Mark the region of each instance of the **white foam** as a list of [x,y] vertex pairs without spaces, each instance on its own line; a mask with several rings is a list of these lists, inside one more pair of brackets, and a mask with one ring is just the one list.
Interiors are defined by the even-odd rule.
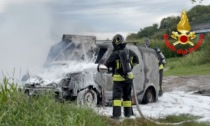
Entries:
[[[202,96],[193,94],[188,92],[189,93],[184,92],[174,91],[172,92],[168,92],[164,93],[162,97],[160,97],[158,101],[155,103],[144,105],[140,105],[140,107],[144,115],[151,118],[163,118],[167,116],[168,115],[173,115],[188,114],[201,117],[200,119],[194,121],[209,122],[210,122],[210,97],[206,96]],[[100,114],[110,116],[112,113],[112,108],[110,107],[105,108],[107,109],[99,108],[99,110],[98,110]],[[140,116],[137,110],[136,106],[133,106],[134,112],[137,116]]]

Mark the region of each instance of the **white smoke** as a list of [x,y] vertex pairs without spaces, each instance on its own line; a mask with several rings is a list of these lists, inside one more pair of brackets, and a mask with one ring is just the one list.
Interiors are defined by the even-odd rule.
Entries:
[[5,75],[11,76],[15,68],[15,75],[19,76],[20,72],[25,73],[27,69],[32,68],[37,68],[41,66],[44,62],[47,56],[49,49],[53,42],[50,38],[51,24],[52,17],[51,16],[51,11],[48,5],[48,1],[46,0],[26,1],[28,0],[4,0],[4,8],[0,14],[1,21],[0,22],[0,68],[1,72]]
[[79,34],[86,33],[89,31],[93,31],[87,24],[83,22],[79,22],[73,18],[66,19],[66,15],[58,11],[66,4],[70,5],[71,1],[63,0],[65,1],[51,0],[5,0],[0,2],[0,8],[2,8],[0,11],[0,61],[0,71],[3,75],[0,74],[0,81],[4,74],[12,78],[14,73],[16,79],[20,80],[23,75],[28,71],[30,72],[39,71],[42,67],[46,59],[51,46],[60,41],[63,34]]

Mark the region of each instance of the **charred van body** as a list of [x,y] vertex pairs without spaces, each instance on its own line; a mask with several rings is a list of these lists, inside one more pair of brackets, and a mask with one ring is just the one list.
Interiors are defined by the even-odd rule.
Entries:
[[[157,54],[155,50],[151,48],[147,48],[142,46],[135,45],[134,43],[127,44],[127,48],[132,50],[136,53],[139,58],[140,62],[137,66],[134,67],[133,72],[135,76],[133,82],[133,84],[135,84],[137,95],[139,103],[145,103],[154,102],[158,99],[159,83],[159,67],[158,63],[159,63]],[[98,41],[100,42],[96,42],[96,44],[99,48],[99,51],[98,56],[95,63],[99,63],[103,64],[112,52],[113,50],[113,46],[112,48],[111,42],[107,41]],[[104,88],[105,90],[105,95],[108,100],[109,98],[108,102],[112,100],[112,77],[109,73],[108,75],[106,75],[104,83],[105,82],[106,83]],[[104,76],[101,76],[101,79],[104,79],[105,74]]]
[[[98,64],[99,63],[103,63],[109,56],[113,50],[112,46],[110,41],[96,41],[96,37],[92,36],[66,35],[63,35],[62,41],[56,45],[52,46],[48,55],[44,68],[50,68],[52,63],[65,68],[70,70],[64,73],[60,77],[55,80],[46,83],[44,77],[38,77],[35,82],[29,80],[34,80],[34,76],[30,76],[25,77],[23,81],[26,94],[31,95],[36,95],[40,90],[44,91],[49,90],[53,91],[57,100],[61,101],[65,100],[72,101],[76,101],[80,104],[89,103],[100,105],[111,105],[112,97],[112,75],[108,73],[109,74],[103,74],[91,71],[92,70],[75,72],[65,66],[74,61],[79,62],[87,61]],[[127,45],[127,48],[132,50],[138,55],[140,62],[133,70],[135,77],[133,81],[135,85],[139,103],[145,103],[154,102],[158,99],[159,83],[159,74],[158,57],[156,52],[154,49],[148,48],[142,46],[138,46],[132,43]],[[51,68],[54,69],[54,67]]]

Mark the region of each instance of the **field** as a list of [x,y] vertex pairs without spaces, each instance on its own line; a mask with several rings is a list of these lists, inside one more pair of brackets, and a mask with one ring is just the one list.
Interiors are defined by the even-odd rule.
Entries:
[[[142,119],[138,118],[134,120],[130,119],[126,119],[120,122],[109,118],[105,116],[98,115],[96,111],[88,108],[82,108],[78,107],[73,103],[59,103],[54,100],[52,95],[49,95],[31,98],[24,96],[24,94],[19,92],[10,93],[10,97],[5,100],[1,96],[0,115],[0,126],[15,126],[19,125],[24,126],[56,126],[60,125],[65,126],[114,126],[112,125],[119,126],[161,126],[148,121],[144,124]],[[193,116],[187,115],[182,115],[178,116],[172,115],[167,117],[164,119],[158,119],[158,121],[163,122],[179,122],[187,120],[193,120],[197,118]],[[187,122],[180,126],[208,126],[208,124],[203,123],[191,122]]]
[[[189,63],[187,63],[191,61],[186,61],[188,60],[184,57],[179,57],[181,58],[174,58],[168,59],[168,65],[167,63],[166,68],[164,74],[166,76],[174,75],[177,76],[196,75],[203,75],[210,74],[210,63],[201,64],[199,65],[195,64],[195,65]],[[193,61],[190,62],[193,63]]]
[[[97,111],[86,107],[79,107],[74,103],[69,103],[67,102],[63,103],[55,102],[53,94],[49,94],[37,97],[29,97],[25,96],[23,92],[17,90],[16,84],[5,78],[0,85],[0,121],[0,126],[114,126],[162,126],[162,124],[159,125],[149,121],[144,122],[141,118],[131,119],[127,119],[120,121],[113,120],[106,116],[99,115]],[[164,71],[164,76],[178,76],[199,75],[203,75],[210,74],[209,50],[204,50],[196,52],[189,55],[181,57],[175,57],[167,59],[167,64]],[[164,118],[154,119],[161,122],[170,123],[179,122],[189,120],[193,120],[182,124],[179,126],[209,126],[210,124],[203,122],[201,123],[192,121],[200,117],[183,114],[185,115],[170,115]]]
[[[92,109],[88,108],[82,108],[78,107],[75,103],[60,103],[55,101],[52,94],[36,97],[26,97],[23,92],[19,92],[16,88],[16,84],[10,83],[8,79],[5,78],[1,83],[0,106],[0,126],[15,126],[19,125],[24,126],[22,125],[28,126],[26,125],[35,126],[54,126],[58,125],[67,126],[111,126],[113,125],[118,126],[162,126],[149,121],[143,122],[142,118],[136,118],[135,120],[129,119],[125,119],[124,121],[120,121],[113,120],[108,117],[97,114],[97,112]],[[195,65],[195,66],[183,64],[183,58],[173,58],[168,60],[168,62],[165,73],[165,76],[176,75],[192,75],[209,74],[210,68],[210,64]],[[166,123],[171,123],[197,119],[198,117],[193,116],[189,115],[180,115],[178,116],[174,115],[170,115],[165,118],[155,119],[158,121]],[[202,123],[191,121],[193,122],[187,122],[180,125],[181,126],[208,126],[208,123]]]

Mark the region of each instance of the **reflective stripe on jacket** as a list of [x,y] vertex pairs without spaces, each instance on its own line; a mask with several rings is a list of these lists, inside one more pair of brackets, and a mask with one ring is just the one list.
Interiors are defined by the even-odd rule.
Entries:
[[[126,79],[119,74],[114,74],[113,77],[113,81],[125,81]],[[129,79],[133,79],[134,77],[133,73],[129,74],[128,77]]]
[[[105,66],[107,66],[109,68],[111,67],[112,68],[113,80],[114,81],[123,81],[127,80],[121,75],[123,75],[122,66],[121,61],[120,63],[120,58],[117,52],[118,51],[120,50],[115,50],[117,51],[113,51],[112,53],[107,60],[106,59]],[[137,64],[139,64],[139,61],[138,57],[134,51],[130,50],[129,51],[130,63],[132,67],[132,68]],[[132,79],[134,78],[134,75],[133,74],[129,74],[127,77],[127,78]]]
[[[125,81],[126,79],[118,73],[115,73],[113,76],[113,81]],[[121,66],[120,60],[116,60],[116,70],[119,71],[117,70],[121,69],[122,65]],[[133,63],[133,57],[130,57],[130,62],[132,67],[134,67],[134,65],[137,65]],[[134,77],[134,75],[131,71],[131,74],[128,74],[128,78],[131,79],[135,78]]]

